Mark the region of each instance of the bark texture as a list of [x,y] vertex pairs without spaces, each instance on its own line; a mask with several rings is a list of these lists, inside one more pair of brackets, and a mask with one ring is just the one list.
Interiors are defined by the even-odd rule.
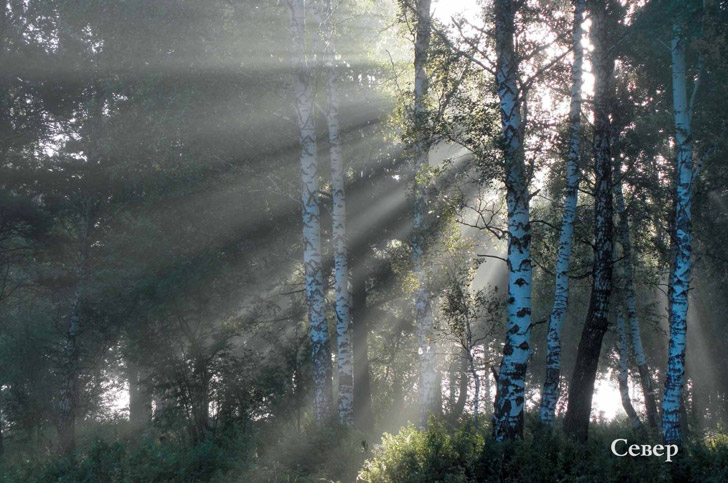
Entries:
[[[622,260],[620,264],[622,267],[624,296],[627,309],[627,314],[632,345],[637,363],[646,406],[646,422],[648,427],[657,427],[658,422],[655,395],[652,379],[642,343],[636,306],[630,230],[621,183],[617,180],[614,193],[616,209],[619,219],[619,239],[622,246]],[[616,173],[616,180],[620,173]]]
[[679,12],[673,26],[673,37],[671,46],[673,105],[677,161],[674,227],[673,231],[675,252],[674,262],[669,281],[669,293],[670,334],[668,360],[662,406],[663,433],[666,443],[682,445],[683,439],[680,424],[680,402],[685,370],[685,354],[689,287],[691,266],[691,233],[692,223],[691,210],[693,171],[691,120],[692,106],[688,104],[686,81],[685,39]]
[[594,387],[603,338],[608,326],[609,301],[612,288],[613,221],[611,162],[610,153],[610,123],[609,114],[611,79],[614,62],[608,41],[608,8],[605,2],[593,1],[589,3],[592,22],[591,39],[594,49],[592,53],[592,66],[595,78],[593,150],[594,154],[595,192],[595,248],[592,287],[588,312],[578,348],[575,366],[570,386],[567,411],[564,422],[565,432],[578,440],[583,441],[587,439]]
[[320,34],[323,45],[323,57],[326,82],[327,106],[325,114],[328,128],[333,206],[332,210],[334,257],[335,312],[337,321],[338,412],[341,424],[353,425],[353,408],[354,390],[352,350],[350,326],[350,300],[347,252],[346,221],[345,175],[342,145],[340,135],[338,82],[335,58],[333,11],[330,0],[318,1],[316,11]]
[[584,20],[585,0],[576,0],[575,7],[572,46],[574,58],[572,66],[572,83],[570,95],[569,130],[569,145],[563,213],[557,258],[554,301],[549,320],[547,344],[546,375],[541,397],[540,418],[545,425],[552,426],[557,402],[559,398],[559,386],[561,366],[561,346],[560,337],[567,306],[569,287],[569,268],[572,249],[572,243],[580,177],[579,166],[583,48],[581,41],[583,34],[582,24]]
[[414,62],[415,74],[414,99],[414,124],[415,140],[413,148],[415,173],[413,234],[411,243],[414,271],[418,286],[415,292],[415,318],[420,370],[419,388],[420,410],[420,424],[425,425],[430,414],[440,412],[440,388],[436,370],[436,349],[430,289],[424,261],[425,240],[428,227],[428,210],[427,175],[429,144],[426,133],[427,125],[427,113],[426,100],[428,89],[428,79],[426,68],[431,35],[431,0],[417,0],[415,8],[417,26],[416,32]]
[[301,195],[303,228],[303,256],[305,271],[305,282],[313,367],[313,380],[314,396],[313,407],[316,420],[321,421],[329,417],[332,406],[332,373],[321,261],[320,242],[320,212],[318,201],[317,153],[313,94],[310,69],[306,61],[305,36],[305,12],[303,0],[288,0],[287,4],[290,17],[290,26],[292,41],[293,84],[301,153],[300,157],[302,189]]
[[519,63],[515,50],[515,20],[517,3],[506,0],[495,0],[497,66],[496,77],[500,106],[503,154],[505,163],[508,216],[508,250],[507,263],[509,272],[507,310],[507,330],[503,356],[498,374],[497,391],[493,419],[493,437],[497,440],[520,438],[523,434],[524,387],[527,364],[531,351],[530,345],[532,269],[531,264],[531,238],[528,185],[525,172],[523,147],[522,142],[521,99],[518,84]]

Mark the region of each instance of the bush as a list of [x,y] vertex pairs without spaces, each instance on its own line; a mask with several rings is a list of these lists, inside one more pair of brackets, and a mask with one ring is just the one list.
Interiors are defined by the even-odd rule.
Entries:
[[495,443],[489,436],[489,430],[466,423],[455,429],[449,429],[444,424],[433,421],[425,432],[410,426],[404,428],[396,435],[385,435],[373,458],[364,463],[359,479],[371,483],[450,482],[506,482],[527,481],[532,482],[577,481],[583,482],[666,481],[728,481],[728,439],[724,436],[691,445],[686,453],[672,463],[665,463],[661,457],[617,457],[611,453],[610,443],[617,438],[628,438],[630,442],[645,442],[623,425],[615,424],[595,426],[587,444],[576,443],[565,437],[560,430],[537,429],[526,435],[526,439],[513,442]]
[[97,439],[88,450],[72,457],[55,457],[43,462],[30,461],[0,468],[0,481],[11,483],[18,482],[96,483],[167,482],[187,482],[210,481],[215,475],[231,470],[235,465],[250,461],[252,454],[250,438],[234,430],[192,446],[184,444],[157,440],[150,437],[143,438],[139,441],[118,441],[110,443]]
[[99,438],[82,445],[74,457],[47,456],[43,459],[23,457],[4,462],[0,469],[0,481],[4,483],[78,483],[183,483],[212,481],[218,483],[237,482],[318,481],[322,479],[348,482],[354,480],[367,455],[362,444],[365,436],[336,424],[320,425],[311,422],[299,429],[292,425],[282,424],[276,427],[267,424],[245,430],[231,429],[194,445],[182,438],[160,439],[149,434],[145,436],[135,435],[116,441],[107,442]]

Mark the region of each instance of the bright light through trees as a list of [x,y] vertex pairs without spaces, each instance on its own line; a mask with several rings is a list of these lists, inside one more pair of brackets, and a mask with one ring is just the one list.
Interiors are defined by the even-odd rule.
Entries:
[[[370,481],[605,480],[694,481],[725,478],[727,404],[728,237],[728,9],[724,2],[691,0],[304,0],[106,0],[102,1],[2,0],[0,21],[0,481]],[[674,463],[613,454],[608,450],[615,438],[658,451],[666,444],[679,450]]]

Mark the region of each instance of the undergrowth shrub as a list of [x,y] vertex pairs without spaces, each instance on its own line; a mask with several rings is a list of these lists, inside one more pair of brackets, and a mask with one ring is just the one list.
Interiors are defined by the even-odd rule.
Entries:
[[381,445],[376,451],[374,457],[365,462],[359,476],[360,481],[372,483],[471,482],[542,482],[565,481],[592,482],[660,482],[665,481],[728,482],[728,437],[721,436],[687,446],[685,453],[671,463],[666,463],[663,457],[617,457],[610,452],[613,439],[627,438],[630,443],[656,444],[658,440],[650,441],[650,436],[636,434],[624,424],[594,425],[588,443],[582,444],[569,440],[559,428],[549,431],[534,424],[523,440],[497,443],[490,438],[489,429],[468,422],[455,428],[449,428],[443,423],[432,420],[427,430],[419,430],[412,426],[405,427],[395,435],[385,434]]
[[231,470],[235,465],[248,463],[252,457],[253,446],[250,436],[237,431],[229,432],[193,445],[182,442],[168,441],[150,437],[142,437],[138,440],[108,442],[98,439],[87,450],[68,457],[49,457],[44,460],[31,459],[17,463],[0,467],[0,481],[10,483],[44,483],[48,482],[63,483],[124,483],[139,482],[160,483],[209,481],[216,475]]

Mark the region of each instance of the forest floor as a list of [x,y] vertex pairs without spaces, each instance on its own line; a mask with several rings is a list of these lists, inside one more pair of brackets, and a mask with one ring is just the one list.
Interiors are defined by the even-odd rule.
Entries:
[[631,443],[658,444],[657,434],[636,434],[625,421],[592,424],[589,442],[581,444],[570,441],[558,428],[547,432],[537,424],[535,417],[529,417],[526,435],[522,441],[497,444],[490,439],[487,425],[475,428],[469,421],[452,424],[434,421],[426,432],[407,425],[396,434],[386,434],[376,438],[340,427],[331,426],[317,429],[312,425],[299,428],[289,425],[240,428],[194,443],[182,435],[156,428],[142,433],[130,431],[127,424],[120,422],[82,427],[78,451],[74,457],[61,457],[29,450],[30,445],[9,438],[0,468],[0,482],[105,482],[322,482],[376,482],[587,481],[603,482],[679,481],[728,482],[728,435],[710,434],[693,439],[671,463],[666,462],[664,457],[618,457],[611,453],[611,442],[618,438],[626,438]]

